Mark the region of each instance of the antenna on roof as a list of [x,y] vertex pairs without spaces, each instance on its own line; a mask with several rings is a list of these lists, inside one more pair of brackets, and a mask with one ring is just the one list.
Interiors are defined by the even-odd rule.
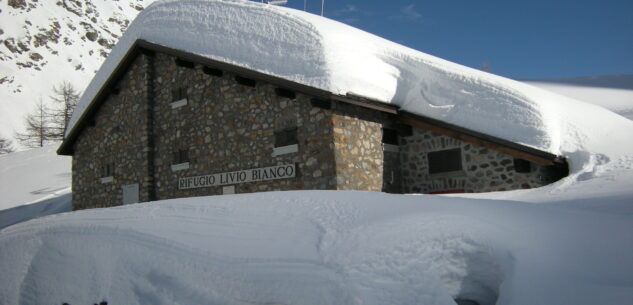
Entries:
[[322,16],[324,15],[324,1],[326,0],[322,0],[321,17]]
[[307,0],[304,0],[304,11],[308,10],[307,9]]
[[270,0],[272,1],[267,1],[267,4],[276,5],[282,5],[287,4],[288,1],[286,0]]

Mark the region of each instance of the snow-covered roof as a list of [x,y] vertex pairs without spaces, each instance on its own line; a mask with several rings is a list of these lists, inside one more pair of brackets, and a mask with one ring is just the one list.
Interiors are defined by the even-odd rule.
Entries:
[[463,66],[414,50],[330,19],[293,9],[246,1],[230,0],[167,0],[154,3],[140,14],[121,38],[86,90],[70,122],[68,134],[78,133],[77,123],[127,52],[138,39],[256,71],[340,95],[351,94],[398,106],[403,110],[435,119],[488,135],[555,154],[570,155],[585,146],[600,147],[611,134],[609,130],[622,128],[623,118],[601,108],[580,102],[515,81]]

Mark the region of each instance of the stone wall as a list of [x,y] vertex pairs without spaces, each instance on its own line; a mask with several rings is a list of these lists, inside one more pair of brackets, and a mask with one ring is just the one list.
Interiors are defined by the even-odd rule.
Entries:
[[[170,56],[158,54],[156,60],[157,81],[155,95],[156,143],[156,162],[155,175],[158,199],[222,194],[222,187],[212,187],[178,190],[178,179],[182,177],[202,175],[293,163],[297,163],[299,176],[293,179],[238,184],[234,187],[236,193],[279,190],[320,189],[332,189],[336,188],[334,161],[332,150],[332,127],[330,110],[312,107],[310,97],[298,93],[294,99],[277,96],[274,86],[261,82],[252,87],[236,82],[235,75],[224,72],[222,76],[205,75],[201,66],[190,68],[178,66]],[[298,152],[272,157],[275,140],[274,135],[282,121],[294,121],[297,127]],[[189,149],[189,169],[172,171],[172,154],[178,149]],[[188,98],[185,106],[172,109],[172,89],[180,87],[186,88]]]
[[[140,197],[141,201],[148,201],[147,184],[142,184],[147,173],[147,159],[145,153],[145,149],[147,137],[147,68],[148,62],[146,57],[138,56],[129,70],[115,87],[120,91],[108,97],[108,102],[102,105],[93,119],[94,123],[84,129],[74,145],[72,185],[73,191],[73,209],[77,209],[112,206],[122,204],[121,186],[129,184],[140,183],[141,187]],[[102,167],[107,164],[113,164],[112,180],[105,179],[102,183],[103,173]]]
[[[85,127],[75,143],[73,161],[73,208],[77,209],[120,205],[122,201],[122,186],[130,184],[139,184],[141,202],[150,200],[152,191],[156,199],[222,194],[223,187],[219,186],[180,190],[177,183],[180,178],[287,164],[297,164],[296,178],[233,185],[236,193],[279,190],[322,189],[337,189],[334,144],[333,118],[335,110],[340,116],[345,109],[334,107],[328,109],[313,107],[310,96],[297,93],[295,98],[281,97],[274,90],[278,87],[258,81],[253,87],[236,82],[236,75],[225,72],[218,76],[205,73],[202,66],[187,67],[176,64],[175,58],[164,54],[152,56],[140,55],[117,85],[118,93],[110,95],[95,116],[95,127]],[[273,156],[276,130],[291,121],[297,128],[298,151],[292,153]],[[188,150],[188,168],[174,170],[174,151]],[[114,168],[111,181],[102,184],[100,169],[103,164],[113,164]],[[185,87],[186,103],[175,108],[172,90]],[[151,74],[157,76],[150,81]]]
[[380,191],[399,192],[399,166],[398,153],[384,152],[382,142],[383,127],[391,126],[392,119],[384,113],[355,106],[339,103],[333,103],[334,114],[332,118],[334,137],[334,152],[336,167],[337,190],[357,190]]
[[[382,144],[384,128],[395,128],[393,115],[347,103],[330,101],[315,102],[312,96],[282,90],[274,85],[259,81],[244,79],[237,75],[177,60],[171,56],[158,53],[151,55],[139,55],[92,118],[93,123],[84,128],[74,144],[73,167],[73,209],[121,205],[123,200],[123,186],[139,185],[139,201],[221,194],[229,190],[219,186],[185,189],[179,189],[179,179],[184,178],[295,163],[298,174],[293,178],[236,184],[231,191],[238,193],[284,190],[320,189],[383,191],[397,193],[424,193],[460,190],[466,192],[496,191],[541,186],[552,181],[547,168],[534,165],[529,173],[517,173],[511,156],[413,127],[412,135],[396,137],[399,145]],[[462,153],[462,169],[448,173],[429,175],[428,152],[458,147]],[[296,146],[283,155],[275,148],[276,132],[288,127],[296,127]],[[113,167],[110,177],[104,177],[102,167],[109,164]],[[186,151],[186,163],[175,158],[179,151]]]
[[[414,126],[412,136],[400,137],[403,184],[403,192],[408,193],[424,193],[457,191],[472,192],[485,192],[537,187],[552,182],[547,176],[547,167],[531,164],[531,171],[527,173],[516,172],[514,166],[514,158],[506,154],[441,135]],[[429,174],[428,153],[453,148],[461,148],[462,170],[448,173]]]

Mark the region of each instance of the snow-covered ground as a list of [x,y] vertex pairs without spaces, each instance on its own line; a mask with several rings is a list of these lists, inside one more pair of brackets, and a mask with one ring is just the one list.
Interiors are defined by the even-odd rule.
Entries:
[[[318,191],[276,192],[181,199],[62,214],[12,226],[0,231],[0,271],[4,279],[0,285],[0,302],[7,304],[92,304],[105,300],[112,304],[453,304],[453,298],[476,300],[482,304],[627,304],[633,297],[633,216],[611,208],[611,200],[593,194],[594,185],[589,182],[578,188],[583,198],[599,202],[604,211],[579,209],[560,200],[537,204],[511,200],[469,199],[424,195],[394,195],[368,192]],[[633,192],[629,188],[625,196],[632,200]]]
[[63,212],[70,211],[71,169],[71,158],[66,156],[57,156],[55,151],[59,143],[55,143],[41,148],[35,148],[30,150],[0,155],[0,229],[15,223],[42,216]]
[[523,80],[525,83],[569,97],[582,101],[594,104],[606,108],[627,118],[633,121],[633,75],[606,75],[608,76],[585,77],[561,79],[543,79]]

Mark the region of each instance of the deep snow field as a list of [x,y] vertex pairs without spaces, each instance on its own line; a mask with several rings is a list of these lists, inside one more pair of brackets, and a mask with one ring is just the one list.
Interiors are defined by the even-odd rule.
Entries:
[[[373,192],[329,191],[275,192],[180,199],[58,214],[11,226],[0,231],[0,304],[92,304],[105,300],[112,304],[453,304],[455,298],[476,300],[481,304],[627,304],[633,297],[633,191],[630,187],[631,169],[616,175],[574,182],[565,188],[570,179],[533,195],[516,192],[503,192],[508,199],[474,199],[426,195],[393,195]],[[618,191],[615,197],[598,192],[606,183]],[[510,200],[515,195],[523,200]]]
[[23,204],[28,204],[45,199],[55,197],[63,193],[69,193],[71,184],[71,162],[72,158],[67,156],[59,156],[55,152],[60,143],[52,143],[42,148],[36,148],[24,151],[16,152],[4,155],[0,155],[0,195],[0,210],[14,207]]
[[0,156],[0,229],[19,222],[47,215],[70,211],[71,207],[70,201],[71,193],[71,158],[66,156],[57,156],[55,151],[59,143],[52,143],[44,147],[12,153]]

